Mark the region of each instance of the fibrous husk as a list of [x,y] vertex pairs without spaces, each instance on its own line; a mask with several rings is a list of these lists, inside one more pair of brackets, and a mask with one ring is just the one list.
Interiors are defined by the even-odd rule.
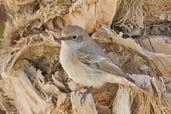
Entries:
[[171,1],[167,0],[146,0],[145,5],[145,9],[147,13],[146,21],[148,25],[153,24],[158,24],[164,22],[170,22],[171,20],[170,21],[171,17],[171,13],[170,12],[171,8],[170,7]]
[[[127,113],[136,112],[145,111],[140,114],[145,114],[148,112],[159,112],[156,114],[160,114],[164,111],[169,114],[170,113],[169,106],[169,92],[166,87],[169,81],[164,78],[162,73],[159,75],[158,66],[154,61],[157,61],[152,58],[133,40],[128,39],[124,39],[114,33],[109,29],[103,26],[97,30],[93,37],[104,48],[106,53],[134,79],[136,83],[138,83],[142,86],[144,86],[148,89],[154,93],[153,96],[149,96],[149,95],[138,90],[138,88],[128,87],[119,87],[115,84],[108,84],[101,88],[97,89],[93,88],[92,91],[93,98],[89,97],[85,100],[85,104],[82,108],[80,101],[75,97],[78,96],[81,98],[82,94],[76,93],[78,94],[71,94],[71,102],[70,100],[70,96],[66,95],[72,91],[76,91],[76,87],[75,83],[70,83],[72,82],[62,70],[58,60],[60,44],[54,42],[53,37],[50,32],[44,35],[44,34],[29,36],[31,37],[21,39],[13,49],[3,49],[2,52],[4,52],[1,57],[1,63],[3,64],[0,68],[1,73],[2,77],[12,83],[7,83],[8,86],[12,88],[13,94],[14,95],[10,95],[7,91],[7,96],[12,96],[12,99],[10,103],[16,107],[17,111],[21,112],[38,113],[55,113],[66,112],[66,114],[77,113],[83,109],[84,109],[93,113],[102,112],[105,110],[110,110],[111,105],[113,108],[113,113],[126,113],[126,112],[117,112],[120,110],[127,107],[127,112]],[[116,102],[121,100],[122,98],[128,101],[123,107]],[[103,94],[103,98],[100,90],[104,89]],[[98,103],[97,106],[92,102]],[[136,102],[140,105],[135,106]],[[160,110],[163,105],[165,108]],[[11,53],[12,55],[10,58],[8,57]],[[102,39],[103,35],[107,36]],[[158,75],[159,76],[162,79],[158,79]],[[132,68],[127,66],[132,65]],[[145,103],[140,104],[140,101]],[[3,103],[5,107],[6,106],[4,101]],[[8,106],[3,108],[8,109]],[[14,101],[16,105],[12,104]],[[96,37],[100,35],[102,37]],[[164,94],[167,97],[163,97]],[[78,112],[74,112],[77,110]]]
[[70,9],[69,15],[68,13],[64,18],[66,22],[66,24],[69,24],[78,25],[82,27],[86,30],[91,33],[91,32],[95,30],[95,27],[99,24],[104,24],[111,25],[113,18],[116,12],[116,8],[118,1],[119,0],[104,0],[106,1],[100,0],[86,0],[84,1],[80,0],[76,0],[78,1],[74,3]]
[[[111,24],[116,11],[117,1],[119,0],[106,0],[104,5],[104,0],[84,0],[86,1],[78,0],[73,1],[55,0],[54,1],[48,0],[38,0],[40,1],[33,0],[29,1],[27,0],[20,2],[22,1],[14,0],[9,0],[7,1],[3,0],[3,4],[5,4],[8,15],[10,21],[6,22],[6,28],[4,33],[4,37],[8,45],[14,44],[16,39],[17,40],[21,38],[21,37],[33,34],[39,33],[41,30],[48,29],[55,31],[58,29],[56,28],[61,28],[61,29],[65,26],[70,24],[74,25],[78,25],[84,28],[88,32],[93,32],[98,24],[105,24],[109,25]],[[110,6],[110,10],[108,9]]]
[[[22,1],[16,0],[3,0],[3,4],[5,5],[9,18],[6,24],[6,28],[4,34],[5,41],[11,46],[0,50],[0,74],[3,78],[0,82],[0,92],[1,96],[0,103],[1,103],[0,107],[9,113],[50,114],[72,114],[83,113],[82,111],[87,114],[91,113],[108,114],[154,114],[171,114],[171,90],[170,86],[171,82],[170,67],[170,60],[169,45],[163,41],[165,38],[161,40],[149,39],[154,44],[152,49],[147,43],[147,39],[141,42],[146,42],[146,45],[142,45],[133,39],[126,39],[122,38],[122,33],[118,34],[109,28],[112,24],[126,28],[129,33],[133,30],[142,32],[140,28],[146,28],[144,23],[149,20],[144,16],[146,15],[148,10],[143,9],[145,5],[150,5],[151,2],[161,4],[155,0],[101,0],[67,0],[26,0]],[[136,84],[145,88],[153,94],[151,95],[144,93],[137,88],[114,84],[107,83],[102,88],[92,88],[83,105],[79,102],[82,96],[81,91],[76,88],[81,86],[69,79],[59,62],[59,57],[60,43],[53,41],[61,35],[61,31],[65,26],[70,24],[75,24],[83,27],[87,32],[92,33],[92,38],[96,40],[103,49],[106,54],[132,78],[134,79]],[[159,48],[157,47],[161,44],[163,45]],[[98,24],[102,25],[96,28]],[[102,24],[108,25],[104,27]],[[153,10],[149,10],[151,13]]]
[[126,33],[130,33],[131,32],[136,28],[137,29],[144,28],[144,17],[145,19],[144,15],[147,13],[144,11],[144,5],[145,1],[143,0],[119,0],[118,2],[116,14],[113,20],[113,25],[112,23],[113,28],[121,28],[122,26],[122,31]]

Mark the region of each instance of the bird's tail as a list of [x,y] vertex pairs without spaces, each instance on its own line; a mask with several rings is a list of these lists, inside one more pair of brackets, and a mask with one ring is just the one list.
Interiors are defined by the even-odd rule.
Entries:
[[126,77],[113,75],[108,75],[107,78],[108,78],[108,82],[111,83],[115,83],[124,85],[133,86],[137,86],[134,84],[134,80],[131,78],[127,76],[128,77],[124,76]]
[[127,75],[123,76],[125,77],[117,77],[119,76],[115,77],[116,76],[109,77],[109,82],[112,83],[116,83],[120,84],[134,87],[138,89],[144,93],[150,95],[151,96],[154,94],[146,88],[142,86],[137,84],[136,81]]

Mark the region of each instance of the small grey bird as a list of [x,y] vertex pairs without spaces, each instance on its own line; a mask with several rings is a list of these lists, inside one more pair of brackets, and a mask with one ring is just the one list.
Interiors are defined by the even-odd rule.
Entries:
[[57,40],[62,40],[60,54],[60,62],[63,68],[71,79],[77,83],[90,87],[94,87],[97,88],[103,86],[106,82],[113,83],[123,84],[125,85],[134,86],[138,87],[134,84],[134,80],[127,76],[107,55],[103,52],[101,47],[92,39],[89,36],[81,27],[74,25],[70,25],[63,29],[62,33],[62,37]]

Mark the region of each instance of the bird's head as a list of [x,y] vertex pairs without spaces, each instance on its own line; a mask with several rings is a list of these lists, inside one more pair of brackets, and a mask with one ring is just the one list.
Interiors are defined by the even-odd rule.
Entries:
[[63,41],[61,42],[66,42],[70,48],[71,48],[75,51],[79,50],[81,48],[85,47],[85,46],[91,39],[88,34],[88,33],[85,32],[84,29],[78,26],[74,25],[69,25],[63,29],[62,33],[62,37],[61,37],[57,39]]

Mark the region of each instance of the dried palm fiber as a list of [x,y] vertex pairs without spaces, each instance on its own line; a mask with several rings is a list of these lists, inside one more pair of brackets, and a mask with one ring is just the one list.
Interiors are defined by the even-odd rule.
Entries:
[[145,10],[147,15],[145,21],[145,22],[147,25],[154,24],[159,24],[165,22],[163,23],[167,22],[170,22],[171,20],[171,15],[170,10],[171,12],[170,4],[171,6],[171,1],[167,0],[146,0],[145,3]]
[[144,6],[144,2],[146,1],[142,0],[119,0],[119,2],[117,6],[117,9],[116,14],[113,20],[113,25],[111,26],[117,26],[125,28],[126,31],[124,32],[130,32],[134,29],[138,27],[143,28],[144,26],[144,18],[145,12],[143,8]]
[[[171,45],[170,42],[171,40],[169,36],[153,35],[149,36],[144,36],[138,39],[137,40],[138,43],[144,48],[152,52],[161,53],[165,54],[166,55],[170,55],[171,53],[169,50],[171,49]],[[158,46],[159,45],[161,46]]]
[[[13,49],[4,50],[0,53],[4,52],[1,56],[1,62],[3,66],[0,71],[3,78],[10,81],[7,83],[8,86],[12,87],[12,94],[6,93],[8,97],[12,98],[10,102],[13,103],[14,101],[17,105],[12,104],[20,111],[33,113],[31,112],[37,113],[39,112],[47,114],[47,111],[60,112],[66,111],[68,114],[72,114],[72,105],[70,104],[75,104],[76,108],[81,110],[77,100],[69,101],[70,97],[67,96],[68,90],[68,86],[64,83],[69,83],[73,82],[64,78],[66,75],[60,67],[60,64],[58,67],[58,57],[60,45],[54,44],[53,39],[53,35],[49,32],[45,34],[39,34],[30,36],[26,38],[22,38]],[[119,36],[115,35],[110,29],[101,27],[93,36],[107,51],[105,52],[127,72],[131,74],[132,78],[136,80],[136,82],[144,85],[149,84],[147,87],[151,87],[155,94],[156,92],[156,97],[152,97],[142,93],[138,89],[126,87],[119,86],[119,91],[116,85],[107,85],[101,88],[96,90],[92,90],[94,98],[95,103],[98,103],[98,110],[96,111],[101,111],[111,109],[111,99],[114,99],[113,111],[119,113],[124,113],[122,112],[117,112],[127,107],[127,112],[132,113],[132,112],[142,114],[155,113],[160,114],[165,111],[168,114],[170,113],[169,107],[170,105],[165,97],[162,96],[165,83],[157,79],[158,72],[155,71],[159,69],[157,69],[153,62],[144,62],[148,60],[153,61],[148,55],[149,54],[144,53],[143,49],[132,40],[130,39],[124,39]],[[128,61],[130,57],[132,61],[128,64],[138,68],[146,65],[146,68],[141,70],[140,73],[137,69],[133,69],[127,66],[124,61]],[[152,78],[148,75],[142,75],[147,69],[149,72],[153,72],[154,78]],[[123,100],[121,99],[129,101],[123,105],[124,107],[118,104],[117,105],[117,101]],[[93,102],[91,97],[86,103]],[[126,52],[127,53],[133,53],[130,55],[125,56]],[[102,97],[102,88],[104,89],[103,93],[105,97]],[[147,80],[149,77],[149,80],[144,83],[143,80]],[[133,74],[131,73],[136,71],[137,74]],[[73,84],[69,84],[69,88],[73,88],[70,86]],[[25,106],[21,101],[25,101]],[[120,106],[121,106],[118,110],[116,106]],[[23,92],[27,89],[28,93]],[[6,102],[1,103],[5,106]],[[12,53],[13,57],[8,55]],[[92,103],[91,107],[95,107]],[[107,36],[104,39],[103,35]],[[20,97],[15,95],[20,94]],[[37,99],[35,102],[33,98]],[[62,88],[65,92],[61,91]],[[139,72],[141,75],[137,75]],[[11,86],[10,82],[13,82]],[[9,109],[6,106],[5,109]],[[25,90],[22,89],[24,86]],[[132,70],[132,72],[128,71]],[[18,100],[16,99],[21,98]]]
[[151,96],[147,96],[145,97],[144,95],[131,92],[129,88],[122,86],[120,86],[113,105],[113,114],[135,114],[133,113],[140,114],[150,114],[152,113],[157,114],[170,113],[170,108],[169,110],[170,105],[166,99],[154,98],[149,97]]
[[55,31],[57,27],[58,28],[62,29],[65,25],[72,24],[81,26],[87,30],[89,32],[93,32],[95,29],[96,25],[100,24],[104,24],[111,25],[114,16],[116,11],[117,0],[106,0],[104,5],[104,0],[84,0],[86,1],[79,0],[71,1],[57,0],[51,1],[53,0],[47,0],[29,1],[25,1],[21,2],[21,6],[18,1],[8,0],[3,0],[5,6],[8,13],[9,20],[6,25],[6,30],[5,28],[4,36],[8,44],[14,44],[13,40],[17,40],[22,37],[25,36],[38,33],[45,29],[49,29]]
[[171,20],[170,17],[170,6],[171,2],[167,0],[119,0],[117,5],[117,9],[116,14],[113,20],[113,26],[120,26],[125,28],[126,30],[126,31],[130,32],[134,29],[136,28],[136,29],[140,27],[141,28],[147,27],[145,25],[155,24],[158,23],[162,23],[162,21],[169,21]]
[[[102,40],[103,40],[106,42],[111,42],[111,40],[107,40],[105,41],[104,36],[110,38],[112,36],[114,37],[115,37],[115,43],[119,42],[120,44],[124,46],[129,46],[125,48],[131,49],[130,48],[134,50],[138,55],[144,57],[144,59],[148,59],[146,60],[148,61],[154,65],[155,68],[159,70],[156,70],[160,72],[158,75],[160,75],[160,73],[162,73],[163,76],[170,77],[170,55],[165,54],[167,55],[165,55],[156,53],[152,53],[148,51],[146,51],[141,47],[139,46],[141,45],[137,45],[132,39],[124,39],[121,41],[118,39],[113,35],[112,34],[110,31],[106,30],[108,33],[108,34],[112,35],[110,36],[108,36],[106,35],[107,36],[103,35],[104,34],[105,34],[105,32],[103,32],[106,29],[104,27],[104,30],[102,30],[102,31],[103,34],[101,34],[103,36],[98,36],[99,38],[97,39]],[[119,35],[118,37],[120,37]],[[136,49],[135,47],[136,45]]]
[[27,35],[40,33],[42,29],[46,29],[46,27],[44,25],[49,21],[56,18],[61,16],[61,17],[68,12],[68,7],[69,7],[71,3],[70,1],[63,3],[63,2],[58,0],[52,1],[42,1],[44,0],[36,1],[35,0],[29,1],[23,1],[20,3],[19,1],[13,0],[7,0],[3,1],[5,6],[8,13],[8,20],[6,23],[6,28],[4,33],[4,37],[8,45],[9,44],[13,44],[15,39],[16,40],[17,40],[22,37]]
[[[10,35],[15,36],[20,39],[13,48],[5,49],[1,50],[2,52],[0,60],[1,61],[0,72],[6,84],[11,88],[10,92],[5,89],[9,88],[4,88],[2,82],[2,92],[5,97],[2,100],[3,108],[12,112],[42,113],[62,113],[73,114],[73,109],[72,104],[79,103],[75,100],[70,100],[69,91],[74,91],[76,87],[75,83],[69,79],[62,69],[58,61],[59,50],[60,48],[59,44],[54,44],[53,40],[53,35],[60,36],[60,30],[63,25],[63,20],[61,26],[54,20],[60,20],[59,17],[66,20],[67,14],[73,16],[81,14],[79,20],[86,17],[85,11],[93,11],[94,13],[96,1],[88,0],[84,1],[80,0],[73,1],[55,0],[40,0],[36,1],[23,1],[21,6],[15,1],[5,1],[7,8],[12,13],[8,16],[12,19],[8,24],[6,30],[6,38]],[[137,89],[128,87],[119,86],[116,84],[107,84],[103,87],[99,89],[92,89],[93,98],[87,99],[89,104],[91,100],[92,111],[90,107],[89,109],[93,112],[97,112],[101,114],[105,112],[111,113],[112,108],[115,108],[115,112],[119,113],[115,106],[117,101],[126,99],[127,103],[123,107],[118,104],[120,110],[127,109],[127,112],[132,113],[144,114],[155,113],[159,114],[165,111],[166,114],[170,114],[169,93],[168,88],[170,80],[165,78],[166,73],[170,76],[168,71],[163,72],[165,67],[159,64],[159,60],[154,58],[158,58],[169,61],[168,56],[162,55],[161,57],[159,54],[146,52],[141,46],[137,44],[131,39],[124,39],[120,36],[114,33],[108,28],[101,28],[103,29],[96,30],[98,31],[92,35],[99,37],[94,37],[102,46],[108,55],[127,73],[135,79],[137,83],[141,84],[156,94],[154,98],[142,93]],[[138,9],[143,7],[142,1],[138,2],[129,2]],[[89,28],[88,24],[96,26],[90,22],[86,20],[82,20],[80,26],[83,22],[84,26]],[[114,13],[109,6],[111,13],[107,14],[104,10],[103,14],[112,15],[109,19],[113,18]],[[143,14],[142,10],[135,10],[134,14],[128,13],[130,15],[141,13]],[[134,23],[132,18],[130,16],[131,24],[137,25],[139,24]],[[99,8],[103,4],[103,0],[99,2]],[[80,109],[80,103],[79,106],[74,105],[76,109]],[[127,9],[133,10],[131,4]],[[6,98],[10,98],[9,102],[5,102]],[[9,104],[13,107],[11,111],[9,108]],[[125,18],[123,22],[127,23],[127,19]],[[7,6],[14,5],[11,8]],[[93,22],[97,18],[93,18]],[[110,21],[106,22],[110,25]],[[91,16],[87,19],[92,19]],[[117,1],[112,0],[113,3]],[[101,16],[98,17],[103,20]],[[119,94],[123,95],[121,98]],[[95,103],[97,108],[95,110]],[[71,22],[72,25],[75,22]],[[7,31],[13,31],[13,33]],[[167,95],[166,99],[164,95]],[[84,6],[80,8],[83,4]]]
[[[41,112],[45,114],[47,114],[51,106],[50,103],[48,107],[48,100],[46,105],[46,100],[47,100],[43,93],[45,91],[49,91],[51,94],[51,91],[57,94],[58,90],[57,88],[53,90],[54,86],[50,84],[45,84],[44,79],[44,78],[41,73],[46,69],[47,71],[52,72],[53,68],[48,70],[48,65],[46,60],[48,59],[49,63],[55,61],[55,55],[59,53],[58,48],[56,44],[50,43],[50,46],[46,37],[46,41],[41,35],[35,35],[33,36],[32,36],[28,39],[23,39],[23,41],[17,43],[19,44],[14,48],[12,49],[7,49],[1,50],[1,58],[3,58],[1,64],[1,74],[4,80],[7,84],[13,90],[9,91],[5,90],[9,88],[3,88],[4,85],[1,85],[2,87],[5,92],[6,96],[10,97],[12,99],[9,102],[10,105],[15,106],[16,104],[17,110],[21,113],[25,113],[27,112],[31,114],[32,112],[36,113],[40,113]],[[3,105],[6,107],[4,108],[8,110],[7,112],[13,113],[13,111],[9,110],[8,109],[8,105]],[[35,66],[33,68],[32,64],[36,65],[36,62],[38,66],[40,67]],[[53,54],[55,50],[56,53],[52,56],[51,55],[51,51]],[[13,102],[15,102],[15,105],[12,105]],[[53,57],[54,57],[53,61],[51,61]],[[38,71],[38,68],[42,69]],[[50,86],[52,88],[47,88]],[[38,91],[39,95],[36,93]],[[55,48],[50,48],[53,47]],[[10,51],[9,53],[7,52]],[[40,61],[43,60],[45,61]]]
[[[134,50],[134,53],[139,53],[146,56],[150,61],[154,61],[150,64],[155,64],[154,66],[159,68],[155,69],[158,70],[162,72],[163,76],[161,77],[161,81],[157,82],[158,88],[157,86],[156,91],[160,92],[158,94],[160,97],[152,99],[151,97],[147,98],[149,97],[141,96],[139,93],[139,98],[144,98],[142,99],[144,100],[140,99],[140,102],[145,102],[141,104],[147,104],[145,105],[138,105],[139,108],[138,109],[136,112],[138,111],[138,113],[143,114],[150,113],[150,112],[162,114],[164,112],[170,113],[170,108],[169,110],[170,105],[168,101],[169,101],[169,99],[163,98],[162,95],[168,93],[166,94],[170,94],[170,92],[165,90],[166,88],[166,87],[171,80],[169,72],[168,71],[168,75],[170,79],[166,78],[165,77],[165,73],[163,73],[163,71],[166,72],[163,68],[163,70],[161,69],[160,60],[158,59],[153,59],[156,57],[162,59],[163,57],[163,61],[165,60],[169,60],[170,58],[169,56],[165,55],[161,56],[156,53],[157,54],[150,52],[152,53],[146,53],[146,51],[144,52],[141,47],[138,46],[133,40],[129,39],[121,39],[113,35],[107,29],[104,31],[104,29],[100,32],[104,33],[99,35],[101,36],[99,39],[99,36],[94,38],[100,40],[100,42],[104,42],[108,44],[108,47],[111,40],[110,38],[112,37],[115,44],[116,43],[122,45],[128,49]],[[141,81],[146,79],[146,77],[144,77],[144,79],[140,79],[143,78],[141,74],[139,77],[137,74],[134,78]],[[164,106],[168,107],[165,111],[161,110],[157,110],[161,108],[158,107],[166,107]],[[154,78],[152,79],[154,83],[154,86],[156,82]],[[125,96],[124,95],[124,91],[123,93],[123,99],[127,97]],[[107,35],[105,33],[105,31],[108,33],[109,36],[107,37]],[[124,104],[126,105],[125,107],[129,106],[130,104],[128,103],[129,104]],[[136,63],[136,67],[140,61],[139,59],[138,63]],[[133,102],[132,105],[134,104],[135,105],[137,103]],[[167,66],[161,66],[164,68]],[[135,100],[136,98],[137,97],[133,98]],[[151,109],[153,109],[154,108],[153,112]],[[107,38],[105,39],[104,36]],[[116,59],[115,55],[114,58]],[[133,64],[130,65],[134,65],[135,63]],[[145,58],[142,56],[141,56],[141,57]],[[117,100],[120,101],[120,99]],[[170,63],[169,61],[168,64]],[[127,65],[123,66],[124,67]],[[147,82],[149,81],[144,81]],[[152,56],[153,54],[153,58]],[[142,66],[144,66],[143,64]],[[142,72],[140,73],[142,74]],[[120,93],[119,95],[121,95]],[[123,106],[122,104],[121,106]],[[152,108],[151,106],[152,104]],[[115,109],[117,109],[116,107]],[[121,113],[123,113],[122,111]],[[110,39],[107,39],[108,38]],[[150,99],[152,100],[149,100]]]
[[69,10],[69,12],[64,18],[66,24],[71,24],[78,25],[84,28],[85,28],[86,31],[91,33],[92,32],[94,31],[96,26],[99,24],[105,24],[110,26],[112,22],[114,16],[116,12],[116,7],[118,3],[118,0],[104,0],[106,1],[100,0],[77,0],[71,7]]
[[166,0],[146,0],[144,4],[144,10],[146,13],[146,15],[144,17],[144,24],[146,25],[143,31],[140,32],[144,34],[145,35],[163,35],[170,36],[170,27],[171,15],[170,10],[171,10],[170,8],[171,2]]

